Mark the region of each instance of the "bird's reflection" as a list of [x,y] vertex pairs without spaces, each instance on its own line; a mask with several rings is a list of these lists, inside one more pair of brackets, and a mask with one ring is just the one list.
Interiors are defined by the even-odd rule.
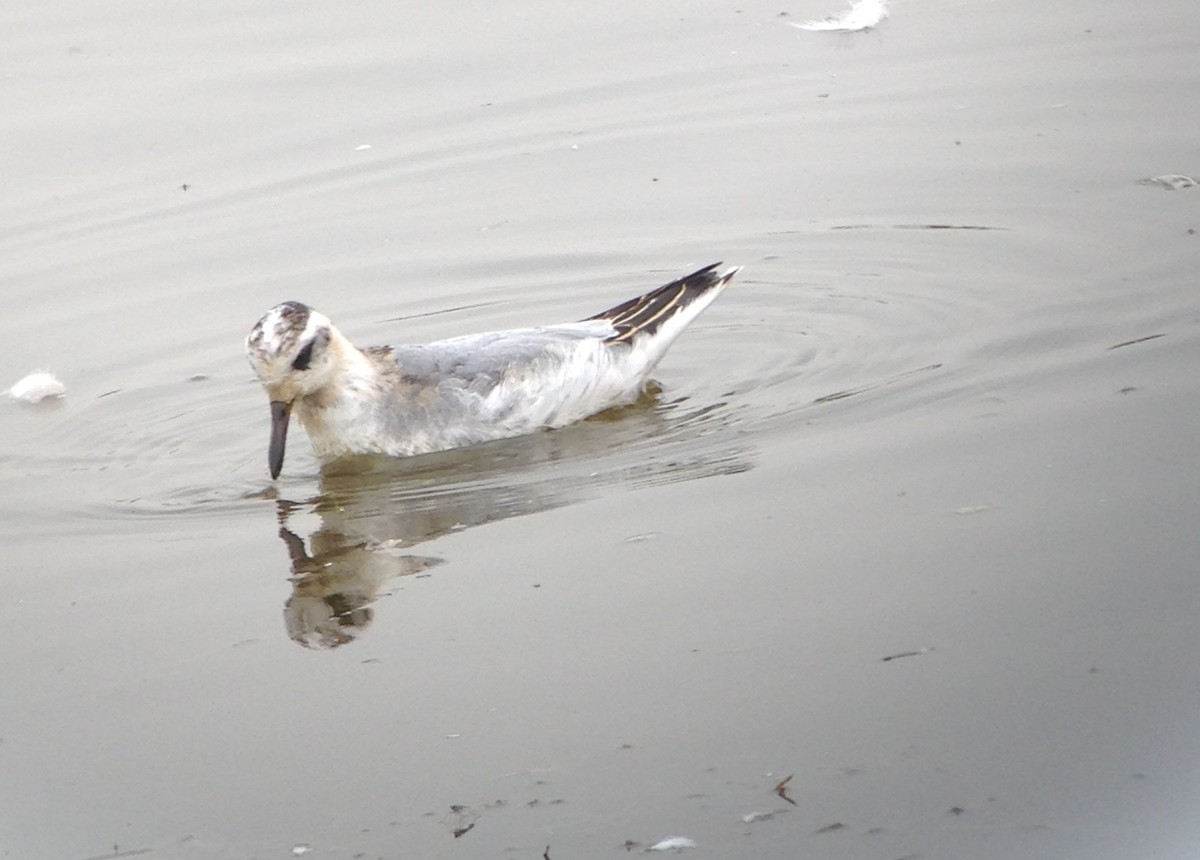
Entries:
[[[289,638],[310,649],[342,647],[364,633],[374,621],[374,602],[385,595],[399,578],[424,575],[444,559],[409,552],[412,547],[460,530],[521,515],[531,514],[596,497],[606,491],[742,472],[750,468],[747,449],[720,446],[730,421],[718,406],[687,411],[681,401],[663,406],[654,390],[633,406],[557,431],[412,458],[358,457],[322,468],[317,494],[301,503],[277,498],[279,532],[290,559],[292,590],[283,610]],[[315,512],[321,525],[304,540],[290,522]]]
[[312,555],[307,551],[303,540],[285,526],[280,526],[279,535],[287,546],[291,562],[293,592],[286,602],[284,610],[285,624],[290,638],[308,648],[334,648],[352,641],[369,627],[374,616],[371,605],[389,581],[401,576],[417,574],[441,562],[438,558],[409,555],[394,556],[380,547],[364,543],[341,542],[342,536],[321,528],[311,537]]

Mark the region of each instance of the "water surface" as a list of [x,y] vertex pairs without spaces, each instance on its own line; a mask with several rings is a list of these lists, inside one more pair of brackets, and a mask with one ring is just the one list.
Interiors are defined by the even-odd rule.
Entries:
[[[11,7],[0,13],[5,194],[0,206],[3,384],[48,367],[68,386],[60,403],[0,403],[0,538],[8,553],[0,615],[6,704],[0,736],[0,849],[11,858],[167,857],[401,857],[619,857],[675,835],[694,839],[696,857],[1193,857],[1200,848],[1196,544],[1200,189],[1163,190],[1138,180],[1200,171],[1190,122],[1199,88],[1200,13],[1190,4],[902,3],[877,30],[853,35],[802,32],[785,24],[835,13],[842,4],[482,4],[422,8],[372,2],[307,10],[265,1],[188,7],[123,1]],[[321,470],[297,434],[277,485],[266,476],[267,402],[241,355],[241,337],[268,306],[293,298],[318,306],[362,346],[583,317],[718,258],[746,271],[673,348],[641,402],[566,430],[400,462],[368,458]]]

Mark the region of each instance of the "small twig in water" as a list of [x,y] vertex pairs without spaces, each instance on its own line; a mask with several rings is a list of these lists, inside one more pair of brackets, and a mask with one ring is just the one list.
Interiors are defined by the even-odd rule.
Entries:
[[934,650],[931,646],[919,649],[903,652],[893,654],[880,658],[880,662],[888,662],[893,660],[924,655]]
[[777,795],[787,802],[795,806],[797,802],[787,795],[787,786],[795,774],[791,774],[784,778],[775,786],[774,791]]

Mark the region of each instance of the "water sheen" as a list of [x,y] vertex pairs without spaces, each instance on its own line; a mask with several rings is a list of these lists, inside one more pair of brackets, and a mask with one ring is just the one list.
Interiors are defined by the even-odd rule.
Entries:
[[[1200,850],[1194,723],[1198,694],[1195,408],[1200,356],[1200,188],[1155,177],[1194,177],[1200,13],[1186,0],[1142,8],[1067,2],[893,4],[883,25],[861,34],[808,33],[785,25],[843,12],[841,1],[774,5],[475,3],[417,8],[366,0],[334,11],[258,0],[178,6],[113,3],[12,4],[0,12],[5,191],[0,206],[3,386],[47,368],[66,383],[66,397],[33,405],[0,401],[0,540],[7,549],[0,680],[12,692],[0,741],[0,848],[19,858],[314,856],[621,856],[681,836],[707,856],[1184,858]],[[293,298],[321,308],[360,346],[581,318],[717,259],[746,270],[670,351],[641,401],[562,430],[406,460],[362,457],[319,468],[297,426],[280,482],[267,480],[267,401],[240,352],[245,331],[269,306]]]

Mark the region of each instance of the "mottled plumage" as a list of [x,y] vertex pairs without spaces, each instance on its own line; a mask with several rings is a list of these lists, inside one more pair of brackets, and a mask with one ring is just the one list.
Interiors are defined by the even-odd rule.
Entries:
[[717,263],[580,322],[469,335],[422,345],[356,348],[321,313],[298,302],[286,302],[268,311],[246,338],[246,352],[271,401],[272,426],[268,465],[273,478],[281,471],[290,414],[295,413],[309,435],[315,453],[322,461],[353,454],[380,453],[404,457],[564,426],[608,408],[632,402],[642,390],[648,376],[681,331],[721,292],[738,269],[716,273]]

